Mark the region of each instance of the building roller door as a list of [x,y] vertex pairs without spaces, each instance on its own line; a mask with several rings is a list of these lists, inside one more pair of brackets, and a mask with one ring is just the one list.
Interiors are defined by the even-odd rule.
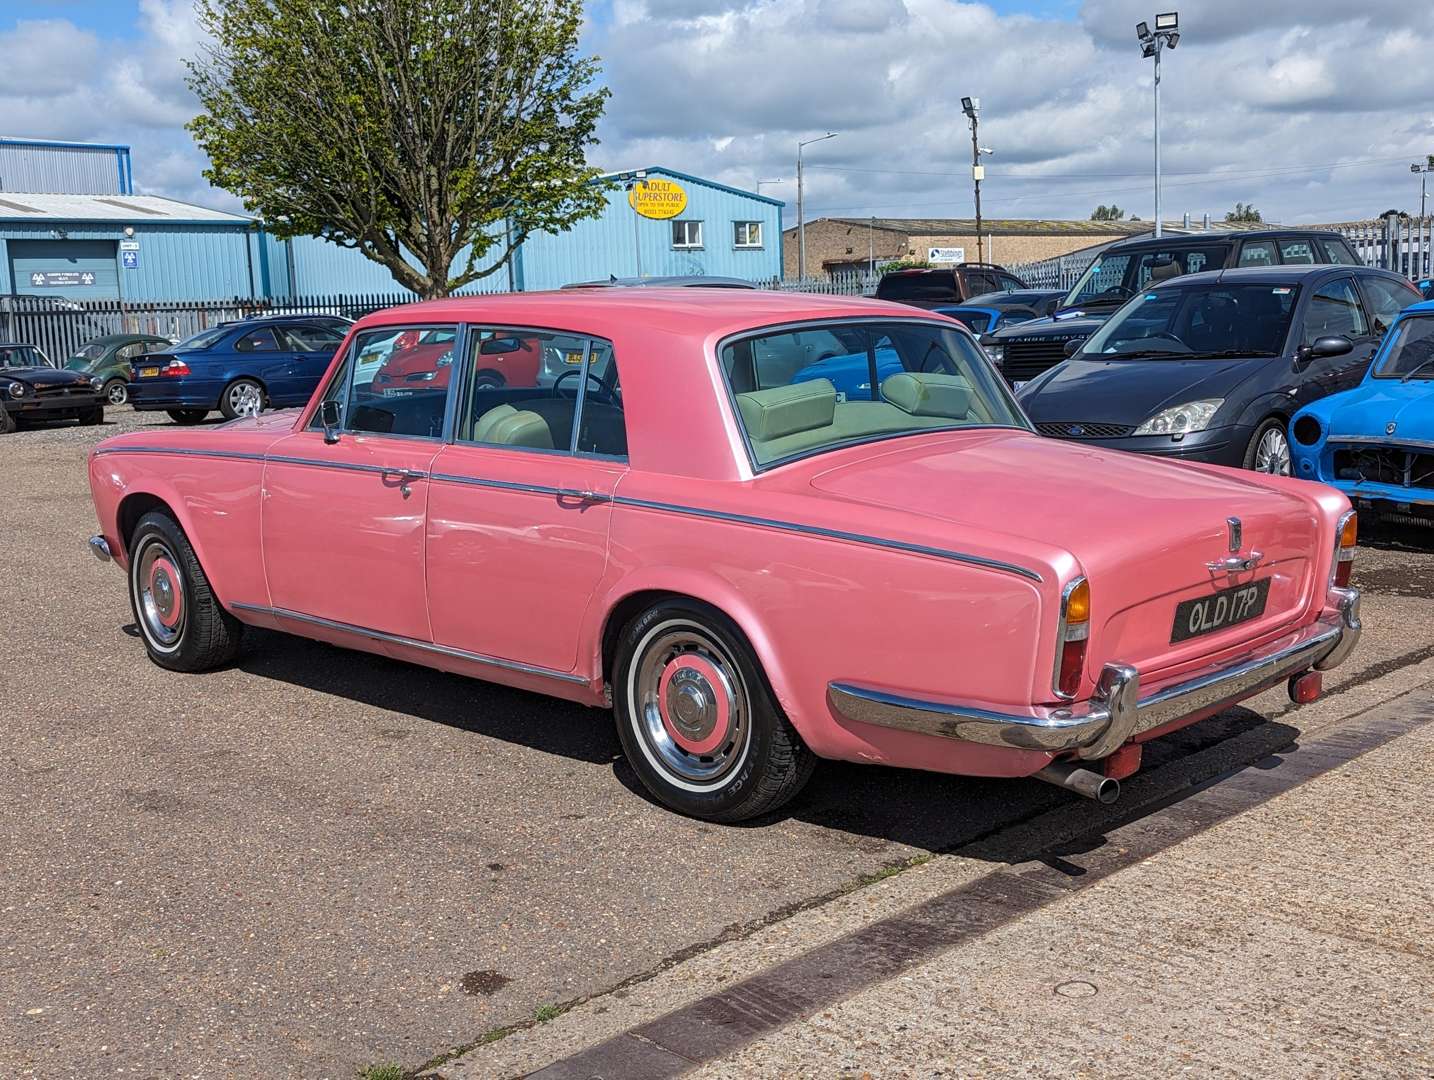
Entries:
[[16,293],[59,297],[80,301],[119,298],[119,286],[115,242],[90,240],[9,240],[7,244],[13,285]]

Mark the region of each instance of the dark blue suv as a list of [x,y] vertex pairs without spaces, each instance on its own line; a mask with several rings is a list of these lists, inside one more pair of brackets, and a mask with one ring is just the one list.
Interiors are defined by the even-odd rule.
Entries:
[[321,317],[310,319],[289,316],[251,319],[221,325],[196,334],[169,349],[140,356],[132,361],[133,377],[128,385],[131,404],[139,411],[165,411],[179,424],[195,424],[217,409],[228,419],[254,414],[267,407],[284,408],[307,403],[344,336],[345,324]]

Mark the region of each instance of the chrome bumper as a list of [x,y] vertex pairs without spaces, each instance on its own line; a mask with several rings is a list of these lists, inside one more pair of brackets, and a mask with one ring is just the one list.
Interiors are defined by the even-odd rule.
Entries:
[[1310,626],[1235,661],[1202,672],[1146,696],[1140,695],[1139,675],[1133,667],[1115,662],[1104,666],[1095,697],[1068,707],[1039,707],[1012,712],[969,705],[918,700],[883,691],[842,683],[829,684],[828,700],[835,713],[849,720],[987,745],[1052,752],[1076,751],[1080,758],[1092,760],[1107,756],[1135,735],[1242,700],[1309,669],[1330,670],[1342,662],[1354,648],[1360,636],[1359,595],[1356,589],[1332,588],[1327,602],[1334,609]]
[[103,562],[111,561],[113,556],[108,543],[104,536],[97,534],[88,539],[88,546],[92,554],[98,559]]

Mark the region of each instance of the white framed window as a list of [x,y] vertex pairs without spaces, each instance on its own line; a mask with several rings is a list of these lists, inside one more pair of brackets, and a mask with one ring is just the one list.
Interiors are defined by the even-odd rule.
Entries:
[[739,248],[762,248],[762,223],[757,221],[736,221],[734,225],[734,247]]
[[673,220],[672,225],[672,247],[676,249],[693,249],[703,247],[702,224],[701,220]]

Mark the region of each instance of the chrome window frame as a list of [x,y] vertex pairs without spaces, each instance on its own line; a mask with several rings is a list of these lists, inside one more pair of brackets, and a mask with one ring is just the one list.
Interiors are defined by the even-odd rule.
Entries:
[[345,356],[336,375],[323,385],[317,400],[318,404],[304,430],[324,430],[320,417],[323,401],[338,377],[342,376],[340,436],[344,435],[426,441],[445,444],[451,441],[455,379],[451,378],[446,391],[442,432],[437,436],[372,431],[350,428],[349,423],[349,407],[357,365],[357,340],[365,334],[391,332],[397,334],[412,330],[444,330],[451,329],[455,330],[454,349],[458,351],[465,339],[465,323],[430,323],[416,324],[402,323],[380,325],[357,329],[350,334]]
[[[858,315],[783,322],[744,329],[725,336],[716,342],[711,359],[715,364],[725,390],[732,420],[740,434],[749,465],[756,475],[825,453],[924,434],[936,434],[957,431],[1003,429],[1024,431],[1036,435],[1036,429],[1017,402],[1005,379],[1001,376],[975,337],[963,324],[944,317],[940,320],[915,316]],[[981,364],[985,366],[995,389],[1021,423],[954,424],[948,427],[929,427],[848,440],[780,458],[766,464],[758,463],[750,436],[741,418],[736,392],[722,358],[723,351],[729,346],[742,340],[787,332],[802,332],[834,326],[902,324],[926,327],[966,336]]]

